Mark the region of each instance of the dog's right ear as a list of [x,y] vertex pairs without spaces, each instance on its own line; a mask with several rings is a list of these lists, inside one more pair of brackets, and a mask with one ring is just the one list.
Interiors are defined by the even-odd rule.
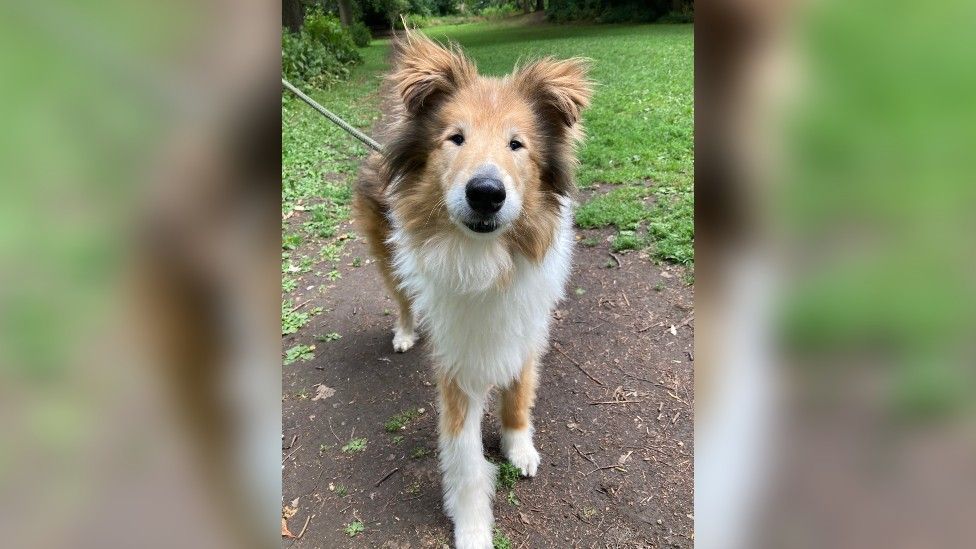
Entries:
[[393,41],[394,69],[390,77],[396,94],[401,98],[407,111],[415,115],[441,99],[449,96],[465,85],[473,81],[477,77],[476,67],[456,48],[446,48],[419,34],[408,30]]

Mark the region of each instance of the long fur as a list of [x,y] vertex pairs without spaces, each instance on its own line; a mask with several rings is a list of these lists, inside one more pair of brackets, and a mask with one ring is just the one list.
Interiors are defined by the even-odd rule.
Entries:
[[[457,547],[490,548],[495,468],[484,459],[481,441],[481,418],[492,386],[507,390],[503,405],[502,446],[507,458],[527,475],[535,475],[540,458],[533,445],[529,411],[534,401],[536,363],[546,350],[552,309],[562,297],[571,266],[573,173],[576,165],[575,146],[582,135],[580,120],[591,94],[584,61],[544,59],[518,69],[504,80],[479,77],[474,66],[456,47],[443,47],[413,32],[395,40],[393,69],[386,84],[394,104],[386,140],[387,156],[372,155],[362,169],[354,202],[357,219],[390,290],[402,305],[394,343],[398,351],[413,344],[415,318],[428,338],[439,384],[439,443],[445,510],[454,522]],[[461,229],[449,214],[449,196],[458,196],[458,182],[469,178],[471,167],[489,161],[500,167],[519,216],[499,234],[484,238]],[[467,147],[454,149],[444,141],[460,119],[473,139]],[[513,127],[527,146],[511,153],[503,137]],[[478,136],[489,136],[496,141],[477,141]]]

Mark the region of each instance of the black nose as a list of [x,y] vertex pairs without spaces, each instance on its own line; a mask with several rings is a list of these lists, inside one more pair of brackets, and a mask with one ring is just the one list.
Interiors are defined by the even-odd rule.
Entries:
[[501,208],[504,202],[506,195],[504,185],[497,179],[486,177],[476,177],[468,182],[466,186],[466,194],[467,202],[474,211],[483,215],[489,215],[498,212]]

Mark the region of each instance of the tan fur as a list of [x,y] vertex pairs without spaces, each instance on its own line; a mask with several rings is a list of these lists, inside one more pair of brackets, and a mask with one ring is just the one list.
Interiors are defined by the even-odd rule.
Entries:
[[503,390],[501,394],[501,421],[504,428],[512,430],[522,430],[528,426],[531,409],[534,407],[537,384],[537,371],[535,359],[530,359],[523,367],[519,378],[514,381],[511,385]]
[[446,432],[452,436],[457,436],[462,430],[467,414],[467,405],[468,399],[453,379],[442,378],[438,380],[438,388],[440,392],[442,405],[441,416],[442,428],[446,428]]

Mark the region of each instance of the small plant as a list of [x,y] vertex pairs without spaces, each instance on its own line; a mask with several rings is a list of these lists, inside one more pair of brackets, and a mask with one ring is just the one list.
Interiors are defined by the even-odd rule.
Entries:
[[354,537],[359,534],[363,532],[365,528],[362,522],[358,520],[352,522],[347,525],[344,530],[345,534],[350,537]]
[[410,495],[415,495],[419,494],[421,490],[421,486],[419,482],[414,482],[405,489],[405,492]]
[[345,497],[348,493],[348,491],[346,487],[342,485],[337,485],[336,489],[336,493],[338,497]]
[[359,453],[365,450],[367,442],[367,438],[353,438],[346,445],[341,448],[341,451],[345,453]]
[[342,336],[335,332],[331,332],[324,335],[316,335],[315,338],[318,341],[323,342],[327,342],[336,341],[342,338]]
[[500,530],[496,528],[492,539],[493,549],[512,549],[512,543],[510,539]]
[[598,242],[595,238],[591,237],[587,237],[581,241],[581,244],[586,247],[595,247],[598,243]]
[[320,444],[319,450],[319,454],[323,454],[327,451],[328,447],[326,444]]
[[282,335],[289,335],[295,333],[309,321],[309,314],[297,311],[290,300],[282,302],[281,312],[282,324]]
[[352,267],[357,268],[362,266],[362,259],[358,256],[353,259],[352,263]]
[[643,249],[644,243],[643,239],[638,236],[632,231],[620,231],[613,241],[612,248],[614,251],[633,250]]
[[293,250],[297,248],[301,245],[302,240],[300,235],[296,234],[288,234],[283,236],[282,241],[282,248],[285,250]]
[[331,281],[335,281],[342,278],[341,273],[337,270],[334,269],[328,273],[327,276]]
[[395,446],[399,444],[404,440],[404,436],[401,435],[397,435],[393,437],[392,442]]
[[579,287],[575,289],[574,292],[577,295],[582,295],[586,293],[586,290],[580,287]]
[[663,291],[664,287],[663,283],[659,282],[653,287],[654,291],[659,292]]
[[497,486],[502,489],[507,490],[512,490],[520,477],[520,472],[518,468],[506,461],[500,463],[498,469]]
[[314,346],[304,345],[299,344],[286,350],[283,365],[288,365],[298,361],[304,362],[314,359]]
[[516,506],[520,506],[521,502],[520,502],[515,494],[514,490],[510,490],[507,495],[507,500],[509,504]]
[[405,428],[407,424],[416,418],[419,414],[417,410],[409,410],[391,417],[384,425],[386,431],[392,433],[399,431]]
[[297,280],[293,278],[286,276],[282,276],[282,288],[283,292],[287,293],[291,292],[297,288]]
[[418,447],[414,449],[411,455],[411,458],[417,460],[422,459],[426,457],[430,454],[430,450],[425,447]]

